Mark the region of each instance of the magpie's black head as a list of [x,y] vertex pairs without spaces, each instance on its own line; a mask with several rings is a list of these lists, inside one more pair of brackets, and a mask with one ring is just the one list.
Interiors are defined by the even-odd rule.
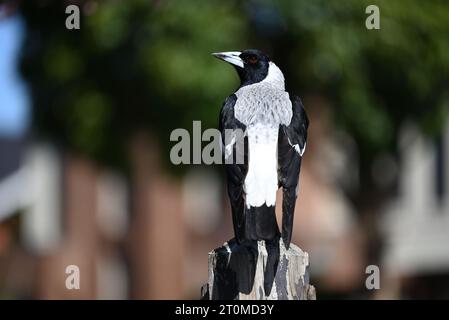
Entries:
[[231,52],[227,52],[213,53],[212,55],[233,65],[237,72],[241,81],[241,86],[247,85],[259,82],[263,80],[267,77],[269,69],[269,64],[270,60],[268,56],[260,50],[253,49],[249,49],[242,52],[235,51]]

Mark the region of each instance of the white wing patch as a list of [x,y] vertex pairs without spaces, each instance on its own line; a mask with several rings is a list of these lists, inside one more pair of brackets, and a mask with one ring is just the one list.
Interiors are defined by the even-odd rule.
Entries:
[[305,151],[306,147],[306,143],[305,143],[303,148],[301,149],[299,145],[297,144],[293,145],[294,148],[298,154],[302,157]]
[[225,159],[227,159],[232,155],[233,151],[233,145],[235,144],[236,140],[235,135],[230,142],[231,143],[226,144],[225,147]]
[[304,147],[301,149],[299,145],[300,144],[295,144],[293,145],[288,137],[288,141],[290,145],[291,146],[292,146],[298,154],[302,157],[305,151],[306,147],[306,142],[304,143]]

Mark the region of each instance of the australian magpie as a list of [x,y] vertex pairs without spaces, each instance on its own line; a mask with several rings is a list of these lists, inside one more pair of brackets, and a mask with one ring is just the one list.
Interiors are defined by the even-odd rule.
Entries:
[[[302,157],[306,147],[308,119],[299,96],[291,96],[286,92],[283,73],[269,57],[259,50],[250,49],[242,52],[220,52],[212,55],[233,65],[240,79],[240,85],[234,93],[227,97],[220,110],[219,127],[221,132],[227,177],[228,195],[230,199],[236,243],[244,245],[250,258],[245,264],[249,265],[247,270],[254,274],[258,251],[257,240],[265,240],[265,245],[268,255],[264,273],[264,288],[266,295],[270,294],[278,265],[280,252],[279,240],[282,236],[285,248],[289,248],[292,234],[293,220]],[[279,188],[283,189],[282,212],[282,234],[279,230],[275,215],[276,193]],[[237,161],[237,154],[243,154],[242,161]],[[243,135],[232,134],[244,131]],[[252,288],[253,277],[248,288]]]
[[[228,191],[231,204],[235,237],[238,243],[254,240],[277,241],[281,235],[285,246],[288,250],[291,241],[294,211],[298,188],[301,160],[306,147],[308,119],[299,97],[290,95],[286,92],[283,73],[261,50],[250,49],[242,52],[227,52],[213,53],[214,56],[233,65],[240,79],[240,85],[236,91],[226,98],[220,113],[219,126],[222,133],[224,156],[226,158],[238,152],[236,138],[225,139],[226,132],[239,129],[244,131],[244,163],[226,163]],[[279,187],[283,189],[282,212],[282,232],[280,234],[275,215],[276,193]]]
[[[266,294],[270,293],[279,260],[279,240],[282,235],[285,248],[289,248],[292,235],[293,221],[302,157],[306,148],[307,130],[309,123],[306,113],[299,97],[290,95],[285,91],[284,74],[262,51],[250,49],[242,52],[235,51],[214,53],[214,56],[233,65],[237,71],[240,79],[240,87],[226,99],[221,109],[219,124],[223,140],[223,155],[226,160],[239,152],[244,152],[242,163],[234,161],[225,161],[226,167],[228,190],[232,211],[232,217],[236,241],[242,244],[264,240],[268,255],[268,259],[265,271],[265,280],[264,287]],[[279,230],[275,215],[276,193],[279,188],[283,190],[282,209],[282,234]],[[243,150],[238,150],[238,135],[229,138],[229,132],[244,131]]]

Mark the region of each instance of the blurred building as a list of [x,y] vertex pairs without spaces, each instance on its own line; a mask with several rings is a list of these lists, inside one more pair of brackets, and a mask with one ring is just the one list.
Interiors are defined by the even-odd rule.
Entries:
[[[165,178],[148,170],[155,167],[143,159],[138,176],[132,183],[119,173],[98,166],[84,157],[63,153],[48,144],[38,143],[28,143],[21,167],[17,172],[15,188],[9,187],[11,178],[1,180],[2,200],[20,197],[13,207],[3,205],[0,223],[0,295],[7,298],[71,299],[75,298],[94,299],[99,298],[116,299],[139,298],[143,299],[162,298],[183,298],[183,248],[186,243],[183,239],[181,200],[179,187]],[[68,290],[65,285],[66,269],[71,264],[80,268],[80,290]],[[135,153],[138,159],[148,149],[144,146]]]
[[[311,120],[308,132],[307,150],[302,163],[299,192],[295,212],[293,241],[309,253],[310,259],[312,283],[317,286],[318,297],[325,298],[344,298],[357,297],[356,293],[364,282],[365,256],[364,236],[360,225],[357,220],[356,210],[341,186],[357,187],[358,179],[357,151],[351,138],[336,130],[331,121],[331,109],[326,100],[316,96],[310,96],[303,99]],[[281,209],[278,205],[278,221],[281,221]]]
[[446,126],[442,135],[434,141],[424,137],[414,126],[405,126],[400,137],[402,167],[399,184],[399,194],[385,210],[381,223],[385,241],[385,249],[383,258],[385,279],[383,283],[386,297],[401,298],[449,298],[449,173],[448,161],[449,157],[449,126]]

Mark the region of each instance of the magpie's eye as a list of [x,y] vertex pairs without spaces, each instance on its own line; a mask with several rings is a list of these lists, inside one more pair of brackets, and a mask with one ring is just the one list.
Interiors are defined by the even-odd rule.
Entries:
[[257,57],[253,56],[251,56],[247,58],[247,62],[250,64],[254,64],[257,63],[258,59],[257,61]]

